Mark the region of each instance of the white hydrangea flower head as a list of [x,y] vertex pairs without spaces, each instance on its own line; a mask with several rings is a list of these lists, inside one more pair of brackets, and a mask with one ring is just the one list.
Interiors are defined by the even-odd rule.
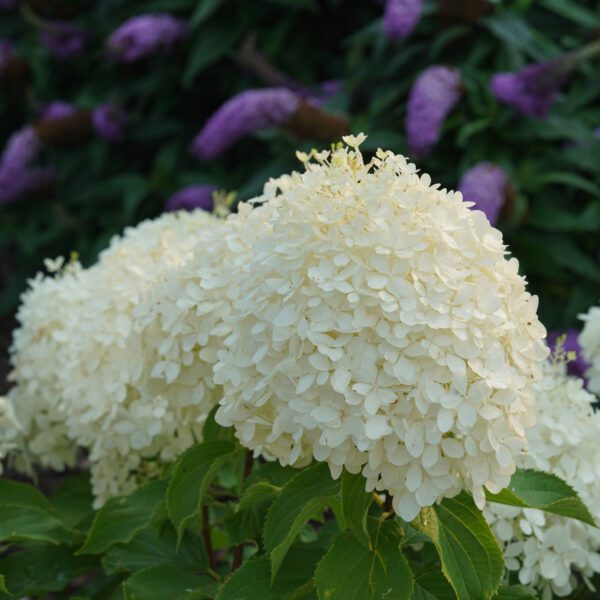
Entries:
[[[546,363],[544,380],[536,386],[539,410],[538,423],[528,432],[529,450],[517,459],[518,466],[550,472],[562,478],[574,488],[588,507],[596,520],[600,520],[600,454],[597,441],[600,436],[600,413],[594,413],[591,403],[595,400],[594,396],[585,390],[581,379],[566,375],[565,361],[563,357]],[[533,509],[524,509],[488,503],[483,511],[503,549],[507,568],[518,573],[520,583],[537,588],[543,600],[570,595],[578,585],[578,576],[587,581],[596,573],[600,573],[600,530],[579,521]]]
[[73,358],[67,350],[70,340],[70,333],[77,325],[81,312],[79,308],[88,296],[86,289],[86,273],[77,261],[71,261],[65,265],[62,259],[45,262],[50,275],[39,273],[29,282],[29,286],[22,296],[17,316],[19,326],[13,333],[13,341],[10,349],[12,369],[9,378],[15,385],[10,391],[6,400],[22,429],[23,435],[21,465],[26,469],[30,461],[58,470],[74,465],[77,447],[69,437],[62,408],[65,373],[74,366],[66,363]]
[[469,488],[480,507],[484,502],[484,486],[496,492],[508,484],[515,467],[513,456],[525,447],[525,430],[536,418],[532,383],[541,376],[540,364],[546,357],[545,332],[536,315],[537,299],[527,292],[515,258],[507,259],[500,232],[490,226],[483,212],[472,211],[459,193],[441,190],[402,157],[381,150],[366,164],[357,147],[365,136],[343,138],[349,147],[299,156],[307,170],[267,182],[261,201],[265,232],[252,246],[251,255],[240,278],[232,329],[214,367],[215,382],[224,386],[217,419],[223,426],[233,425],[242,444],[285,465],[303,466],[313,459],[327,462],[334,478],[344,469],[365,475],[367,489],[388,490],[393,496],[396,513],[411,521],[422,508]]
[[13,403],[9,398],[0,396],[0,476],[3,471],[3,465],[2,461],[11,453],[22,444],[23,436],[25,433],[14,412]]
[[584,326],[578,338],[579,343],[581,347],[583,357],[590,365],[585,374],[588,381],[587,387],[594,394],[600,394],[600,307],[595,306],[590,308],[588,312],[579,316],[580,319],[584,321]]

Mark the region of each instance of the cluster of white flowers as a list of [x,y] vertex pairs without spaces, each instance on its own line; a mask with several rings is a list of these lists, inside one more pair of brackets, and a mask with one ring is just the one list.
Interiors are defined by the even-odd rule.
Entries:
[[600,307],[596,306],[590,308],[586,314],[580,315],[580,317],[584,322],[584,326],[578,338],[579,343],[581,347],[583,357],[590,365],[586,371],[585,375],[588,380],[587,388],[595,394],[600,394]]
[[140,473],[149,469],[139,467],[143,459],[172,458],[199,438],[202,424],[212,405],[201,404],[195,413],[182,418],[177,414],[177,404],[195,404],[195,399],[168,398],[154,375],[139,322],[144,316],[136,313],[156,287],[166,280],[168,275],[196,255],[194,250],[207,231],[212,231],[218,221],[205,212],[171,213],[127,230],[123,236],[115,238],[94,267],[83,269],[75,261],[60,271],[61,264],[49,265],[59,270],[55,277],[36,276],[24,296],[18,317],[21,326],[15,331],[12,351],[14,387],[8,397],[25,432],[26,453],[35,462],[58,469],[73,464],[78,446],[88,448],[94,491],[99,503],[112,495],[131,491]]
[[349,147],[302,157],[307,171],[271,181],[265,186],[263,213],[267,226],[242,271],[231,328],[214,368],[215,381],[224,387],[216,420],[234,428],[242,444],[283,464],[302,466],[314,459],[327,462],[334,478],[344,469],[364,474],[368,489],[386,489],[393,495],[395,512],[409,521],[424,507],[467,488],[482,507],[485,487],[496,492],[507,485],[515,468],[513,456],[525,447],[525,431],[536,419],[532,383],[541,376],[540,364],[546,357],[545,330],[536,317],[537,299],[526,292],[516,259],[507,260],[500,232],[491,227],[483,213],[471,210],[460,194],[441,190],[402,157],[380,150],[367,165],[358,149],[362,137],[345,139]]
[[[598,444],[600,433],[600,413],[594,413],[591,404],[596,398],[584,389],[582,380],[566,375],[565,361],[560,359],[546,364],[544,380],[537,386],[539,413],[538,423],[528,432],[529,451],[518,458],[518,466],[554,473],[572,485],[586,504],[596,520],[600,520],[600,455]],[[503,547],[507,568],[518,573],[520,583],[535,587],[541,592],[543,600],[549,600],[556,596],[567,596],[576,588],[578,575],[587,580],[600,571],[600,530],[582,522],[533,509],[523,509],[489,503],[483,512]]]

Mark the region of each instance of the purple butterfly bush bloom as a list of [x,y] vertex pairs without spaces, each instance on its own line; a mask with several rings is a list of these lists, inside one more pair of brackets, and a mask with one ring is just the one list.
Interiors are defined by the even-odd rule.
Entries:
[[248,90],[233,97],[226,102],[210,117],[192,143],[191,151],[199,160],[209,160],[218,156],[244,136],[262,129],[281,125],[297,110],[301,100],[297,94],[285,88],[266,88],[268,89]]
[[567,81],[568,73],[560,59],[527,66],[519,72],[499,73],[493,76],[490,86],[491,91],[500,102],[511,106],[524,115],[540,118],[544,118],[548,116],[551,107],[557,98],[561,87]]
[[101,139],[111,142],[120,142],[123,138],[124,130],[128,120],[127,115],[122,109],[110,103],[104,103],[95,108],[92,114],[92,122],[96,135]]
[[133,62],[162,50],[168,50],[186,34],[186,25],[183,20],[165,13],[134,16],[126,21],[116,30],[112,33],[108,41],[109,51],[112,57],[119,62],[126,63]]
[[464,174],[460,182],[459,187],[465,201],[476,203],[473,209],[478,209],[485,213],[490,223],[495,226],[505,201],[509,183],[508,178],[504,170],[490,162],[482,162],[475,165]]
[[571,375],[583,378],[587,382],[584,376],[586,371],[591,365],[584,359],[578,339],[579,332],[574,329],[569,329],[565,331],[554,331],[549,333],[547,339],[548,345],[554,353],[558,339],[562,336],[565,336],[562,346],[565,352],[574,352],[575,358],[567,364],[567,372]]
[[199,208],[208,212],[212,211],[214,207],[214,201],[212,196],[213,192],[217,190],[216,186],[205,184],[197,184],[181,189],[170,197],[165,204],[165,211],[185,210],[192,211]]
[[422,0],[387,0],[385,7],[383,25],[387,37],[393,40],[403,39],[410,35],[417,25],[421,17],[422,9]]
[[68,21],[52,21],[47,24],[47,28],[40,33],[40,40],[53,55],[60,59],[67,59],[77,55],[81,54],[85,46],[87,35],[84,29]]
[[27,127],[11,135],[0,160],[0,204],[6,204],[18,199],[20,195],[33,188],[38,186],[49,176],[49,172],[44,170],[30,170],[30,164],[37,156],[41,148],[41,142],[37,135],[32,127]]
[[427,68],[419,75],[410,92],[408,102],[406,122],[406,132],[411,153],[416,156],[423,156],[429,153],[439,139],[444,120],[458,102],[462,94],[460,71],[453,68],[438,65],[434,65]]
[[56,100],[49,103],[43,107],[40,117],[42,121],[46,122],[65,118],[71,116],[77,112],[77,107],[70,103],[59,100]]

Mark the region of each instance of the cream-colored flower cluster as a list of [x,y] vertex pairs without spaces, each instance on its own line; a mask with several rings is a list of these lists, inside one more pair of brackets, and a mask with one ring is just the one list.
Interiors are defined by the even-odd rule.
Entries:
[[130,490],[200,438],[202,425],[211,407],[220,401],[217,420],[234,428],[242,444],[283,464],[302,466],[314,459],[327,462],[334,477],[345,469],[365,476],[367,489],[389,490],[397,513],[411,520],[421,508],[468,488],[481,507],[486,487],[494,492],[507,485],[535,414],[533,387],[547,352],[542,340],[546,333],[536,317],[537,299],[527,293],[515,259],[507,259],[500,233],[458,193],[441,190],[402,157],[380,150],[366,165],[359,150],[362,135],[331,151],[300,156],[307,170],[267,182],[258,208],[242,205],[238,214],[220,220],[201,212],[167,215],[127,231],[87,270],[72,262],[52,277],[36,277],[23,300],[13,350],[15,387],[9,396],[24,430],[28,456],[56,469],[74,462],[78,446],[88,450],[97,502]]
[[[203,211],[192,213],[170,213],[127,230],[123,237],[115,238],[94,267],[83,269],[76,263],[70,263],[54,277],[36,276],[25,295],[18,316],[21,327],[15,331],[12,356],[14,369],[11,378],[16,385],[8,396],[26,435],[26,453],[33,461],[55,468],[73,464],[78,446],[88,449],[94,492],[100,503],[110,496],[134,489],[144,460],[171,458],[198,440],[204,420],[215,400],[207,396],[206,403],[194,398],[173,398],[166,394],[162,382],[153,376],[151,361],[140,324],[145,315],[138,313],[155,287],[165,281],[168,275],[192,258],[198,245],[219,222]],[[186,403],[191,405],[184,419],[179,411]]]
[[[584,389],[582,380],[566,375],[565,360],[559,359],[546,364],[544,380],[537,387],[539,413],[538,422],[528,433],[529,451],[518,458],[518,466],[553,473],[572,485],[591,511],[596,520],[600,520],[600,454],[597,441],[600,436],[600,413],[594,413],[591,404],[596,398]],[[523,509],[495,504],[487,504],[484,513],[503,548],[508,570],[517,571],[521,583],[535,587],[542,595],[543,600],[569,595],[577,587],[579,577],[587,580],[600,571],[600,530],[578,521],[533,509]]]
[[302,466],[314,459],[327,462],[334,478],[344,469],[365,475],[367,489],[386,489],[393,495],[395,512],[409,521],[424,507],[467,488],[480,506],[484,504],[484,486],[495,492],[506,486],[515,468],[513,456],[525,447],[525,430],[536,420],[532,384],[540,375],[540,364],[546,357],[545,330],[536,317],[537,299],[527,293],[515,259],[507,260],[500,232],[491,227],[482,212],[470,210],[460,194],[441,190],[402,157],[381,150],[366,164],[357,148],[362,139],[344,138],[351,147],[302,157],[307,171],[268,182],[262,199],[267,231],[253,246],[252,255],[243,270],[232,329],[214,367],[215,381],[224,387],[216,420],[234,428],[242,444],[283,464]]
[[585,314],[579,316],[584,322],[584,326],[578,338],[578,341],[581,347],[583,357],[590,365],[586,371],[585,375],[588,380],[587,387],[593,394],[600,394],[600,307],[594,306]]

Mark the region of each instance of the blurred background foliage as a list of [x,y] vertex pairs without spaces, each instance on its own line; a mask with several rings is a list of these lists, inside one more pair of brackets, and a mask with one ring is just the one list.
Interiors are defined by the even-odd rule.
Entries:
[[[130,115],[124,141],[113,145],[95,138],[69,147],[45,147],[40,163],[54,167],[58,176],[52,191],[0,207],[0,315],[12,315],[27,279],[41,268],[43,258],[77,252],[85,265],[90,263],[113,235],[127,226],[161,213],[167,197],[185,185],[207,182],[236,193],[241,202],[259,193],[266,179],[298,167],[295,150],[327,145],[310,139],[299,140],[285,130],[264,130],[246,138],[217,159],[202,164],[189,153],[189,145],[208,117],[228,98],[243,90],[268,85],[240,59],[240,49],[250,38],[270,64],[309,88],[331,80],[340,81],[340,91],[326,101],[326,108],[349,119],[351,131],[369,134],[363,148],[367,153],[379,147],[409,155],[404,126],[408,93],[417,76],[432,63],[458,67],[465,88],[462,99],[445,123],[441,140],[428,157],[416,161],[419,168],[446,187],[455,188],[467,167],[484,160],[499,164],[509,175],[513,192],[498,225],[540,300],[540,316],[549,329],[577,324],[577,315],[600,299],[600,140],[592,134],[600,124],[600,61],[587,61],[572,75],[547,119],[528,118],[497,102],[488,89],[491,76],[498,71],[514,71],[582,46],[600,36],[600,3],[587,0],[510,0],[490,4],[475,0],[426,2],[422,19],[412,36],[393,43],[382,31],[383,3],[373,0],[176,0],[78,2],[74,0],[34,0],[11,10],[0,11],[0,39],[10,39],[30,71],[22,86],[0,80],[0,140],[4,145],[10,134],[36,119],[43,105],[59,98],[86,110],[106,101],[119,105]],[[170,51],[127,65],[107,59],[106,38],[125,20],[135,14],[166,11],[186,20],[189,30],[185,40]],[[56,59],[39,40],[39,33],[45,19],[67,18],[89,33],[85,51],[67,60]]]

